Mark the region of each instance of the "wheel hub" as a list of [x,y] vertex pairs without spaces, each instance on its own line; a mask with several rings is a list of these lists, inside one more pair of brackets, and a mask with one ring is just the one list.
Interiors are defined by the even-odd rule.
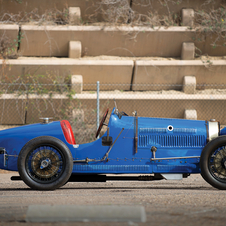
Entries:
[[47,167],[51,164],[51,161],[48,157],[47,159],[41,161],[40,169],[43,169]]
[[60,167],[60,161],[58,155],[53,151],[49,149],[43,149],[38,151],[33,155],[31,163],[31,167],[35,175],[36,175],[41,178],[46,179],[50,178],[57,174],[58,171]]

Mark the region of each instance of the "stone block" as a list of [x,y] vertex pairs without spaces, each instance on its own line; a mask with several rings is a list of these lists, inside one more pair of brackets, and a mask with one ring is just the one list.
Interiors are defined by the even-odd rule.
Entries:
[[183,83],[183,92],[187,94],[194,94],[196,90],[196,77],[194,76],[184,76]]
[[72,75],[71,78],[71,90],[75,91],[75,93],[81,93],[83,89],[83,76],[81,75]]
[[79,25],[81,21],[81,11],[80,7],[69,7],[69,24],[72,25]]
[[185,42],[182,44],[181,59],[182,60],[194,60],[195,54],[195,47],[194,43],[190,42]]
[[69,44],[69,58],[81,58],[81,53],[82,49],[81,42],[77,41],[70,41]]
[[194,109],[186,109],[184,113],[184,119],[195,120],[197,120],[197,111]]
[[146,214],[144,206],[119,206],[115,205],[101,206],[85,206],[77,205],[79,206],[71,205],[30,205],[26,214],[26,222],[38,222],[42,223],[43,222],[78,222],[76,221],[85,222],[94,222],[92,221],[99,222],[146,222]]
[[182,17],[181,26],[186,26],[193,27],[194,25],[194,10],[192,9],[182,9]]

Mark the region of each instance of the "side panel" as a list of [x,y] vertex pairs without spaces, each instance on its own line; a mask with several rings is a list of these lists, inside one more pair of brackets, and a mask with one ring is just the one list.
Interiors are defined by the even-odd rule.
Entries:
[[177,119],[164,119],[154,118],[150,119],[146,118],[139,118],[139,122],[138,151],[151,151],[151,161],[153,168],[153,173],[200,173],[199,164],[199,157],[203,149],[207,142],[207,130],[206,132],[207,125],[205,121],[200,121]]
[[[199,173],[199,157],[203,148],[206,144],[207,134],[205,121],[198,121],[174,119],[146,118],[138,117],[138,128],[136,128],[135,117],[124,116],[120,119],[113,112],[109,121],[110,135],[114,141],[117,140],[111,150],[110,147],[102,145],[102,139],[100,138],[92,143],[79,145],[76,149],[76,156],[73,171],[73,173],[91,173],[95,174],[100,173],[112,173],[116,174],[123,173]],[[135,139],[136,130],[138,130],[138,149],[136,154],[134,137]],[[152,150],[153,145],[157,150],[154,157]],[[181,159],[160,159],[163,158],[173,158],[175,157],[181,157]],[[104,160],[104,156],[110,150],[108,157]],[[85,159],[93,160],[85,162]],[[121,135],[117,138],[121,131]],[[84,162],[79,162],[80,159]]]
[[[17,171],[17,161],[19,153],[25,144],[30,140],[36,137],[43,136],[50,136],[55,137],[61,140],[69,146],[73,146],[69,144],[65,140],[60,124],[59,120],[58,122],[52,122],[48,124],[38,124],[28,125],[10,129],[0,131],[0,147],[4,147],[5,148],[8,155],[9,155],[5,166],[4,165],[4,156],[0,154],[0,168],[15,171]],[[74,156],[74,152],[72,152],[73,157]]]

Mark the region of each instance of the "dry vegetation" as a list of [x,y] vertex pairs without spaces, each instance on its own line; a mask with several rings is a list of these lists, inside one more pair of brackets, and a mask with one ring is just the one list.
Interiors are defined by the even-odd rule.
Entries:
[[[89,19],[85,21],[81,20],[81,25],[85,25],[96,24],[106,26],[106,25],[115,26],[125,25],[130,26],[139,26],[158,27],[163,26],[167,27],[172,26],[181,26],[181,17],[180,13],[172,11],[174,7],[182,5],[187,0],[145,0],[141,1],[131,0],[131,3],[127,0],[101,0],[96,2],[96,4],[92,6],[94,9],[94,14],[89,15]],[[222,0],[221,7],[217,9],[211,8],[215,5],[213,0],[206,0],[200,8],[200,9],[195,10],[195,20],[194,27],[188,28],[189,29],[195,29],[197,33],[196,41],[204,41],[207,35],[209,36],[213,36],[212,47],[214,48],[219,45],[225,46],[226,42],[226,1]],[[6,12],[0,12],[0,23],[5,24],[17,24],[19,25],[24,24],[49,25],[67,25],[69,22],[69,9],[67,7],[62,10],[55,9],[48,9],[44,14],[40,15],[37,8],[29,12],[20,12],[17,14],[13,14]],[[19,47],[21,39],[23,38],[23,33],[18,35],[17,39],[11,40],[4,34],[0,34],[0,58],[6,59],[9,58],[15,58],[18,56],[16,51]],[[147,9],[145,14],[140,14],[139,12],[135,11],[133,5]],[[165,12],[160,14],[155,7],[156,5]],[[24,0],[11,0],[22,4]],[[205,7],[209,6],[208,11],[201,9]],[[96,18],[102,18],[102,22],[98,22]],[[197,51],[199,56],[203,54]]]
[[4,13],[1,14],[0,19],[1,23],[6,24],[19,24],[30,23],[38,25],[43,25],[41,24],[50,25],[63,25],[68,24],[68,20],[69,16],[68,12],[68,8],[66,8],[62,11],[56,9],[46,10],[46,12],[44,14],[40,15],[37,8],[30,12],[19,12],[18,14]]
[[[55,115],[55,119],[68,119],[72,124],[78,143],[90,142],[94,139],[96,110],[87,105],[82,104],[79,100],[73,101],[72,97],[74,94],[69,85],[60,85],[66,81],[56,79],[50,75],[44,78],[49,81],[49,86],[43,85],[40,81],[43,75],[25,73],[25,75],[10,81],[7,76],[0,81],[5,83],[1,85],[1,94],[9,93],[13,93],[19,96],[26,95],[28,101],[31,94],[39,95],[39,97],[31,100],[29,105],[37,115],[33,118],[37,119],[39,117]],[[89,17],[89,21],[81,21],[81,25],[97,24],[115,26],[125,25],[130,26],[141,26],[158,27],[163,26],[167,27],[172,26],[181,26],[181,15],[170,10],[172,5],[181,5],[186,0],[145,0],[141,6],[148,8],[147,14],[141,14],[133,10],[132,4],[136,4],[134,0],[130,4],[128,0],[100,0],[95,6],[95,13]],[[215,39],[213,40],[212,47],[214,48],[218,45],[226,46],[226,4],[223,0],[221,7],[217,9],[212,9],[208,12],[204,10],[195,10],[195,20],[194,27],[187,29],[195,29],[201,42],[208,35],[214,35]],[[20,25],[26,23],[40,25],[67,25],[69,22],[69,10],[66,8],[63,10],[54,9],[48,10],[41,16],[36,8],[30,12],[21,12],[17,14],[3,13],[0,14],[0,21],[4,24],[16,24]],[[0,36],[0,59],[17,58],[17,50],[24,34],[19,33],[17,39],[12,40],[7,37],[4,32]],[[88,124],[80,120],[82,114],[73,115],[73,111],[77,109],[83,109],[85,112],[85,118],[91,119]],[[166,14],[159,14],[157,10],[153,8],[154,1],[158,1],[160,6],[166,9]],[[58,94],[65,95],[69,100],[61,99],[56,103],[53,100],[52,96]],[[104,22],[99,23],[96,19],[98,15],[102,17]],[[211,5],[215,0],[207,0],[204,5]],[[104,108],[110,103],[104,103],[102,107]],[[21,3],[24,0],[12,0]],[[3,63],[2,73],[4,77],[4,65]],[[53,89],[47,87],[56,87]],[[203,54],[199,52],[199,56]]]

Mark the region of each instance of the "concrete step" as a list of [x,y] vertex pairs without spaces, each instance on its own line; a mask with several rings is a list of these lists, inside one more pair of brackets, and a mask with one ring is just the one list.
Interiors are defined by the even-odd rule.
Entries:
[[182,53],[182,44],[188,42],[194,43],[193,56],[194,58],[195,47],[199,49],[199,54],[207,54],[210,56],[222,56],[226,55],[226,47],[223,47],[224,40],[219,39],[216,48],[213,48],[211,44],[217,39],[217,34],[209,35],[203,35],[201,39],[199,34],[197,34],[195,30],[191,30],[187,27],[171,27],[167,28],[163,27],[157,27],[153,28],[147,27],[142,27],[120,26],[121,27],[111,26],[44,26],[22,25],[21,30],[22,37],[21,41],[19,54],[23,56],[37,56],[48,57],[52,56],[65,57],[69,57],[69,43],[72,41],[77,41],[81,42],[81,56],[92,56],[107,55],[118,56],[141,57],[155,56],[162,57],[181,57]]
[[[224,124],[226,123],[226,94],[185,94],[181,92],[167,92],[162,94],[137,92],[133,93],[116,92],[110,93],[102,92],[100,95],[100,118],[107,108],[113,109],[114,105],[113,99],[116,99],[119,111],[123,111],[130,115],[136,110],[139,116],[148,117],[177,118],[184,118],[185,112],[188,109],[196,110],[196,116],[198,120],[206,120],[215,119]],[[93,113],[93,109],[96,109],[96,94],[89,94],[77,94],[73,97],[73,101],[70,102],[74,109],[81,109],[84,113],[84,122],[90,124],[95,124],[96,120],[96,114]],[[57,109],[66,109],[69,102],[66,97],[60,96],[53,98],[52,105],[48,104],[49,108],[45,107],[47,102],[44,99],[40,100],[38,106],[42,109],[50,109],[44,112],[42,116],[54,117],[55,115],[53,106]],[[33,110],[38,108],[33,100],[38,100],[40,97],[34,95],[29,97],[29,102],[27,114],[27,122],[37,121],[37,112]],[[58,115],[62,117],[62,113],[58,110]]]
[[13,56],[12,51],[16,53],[20,56],[29,56],[48,57],[52,56],[77,58],[87,56],[98,56],[102,55],[128,57],[176,57],[185,60],[194,60],[196,48],[200,49],[198,54],[207,54],[210,56],[222,56],[226,55],[226,48],[223,39],[218,39],[216,48],[212,48],[212,44],[217,38],[217,34],[209,35],[205,35],[200,39],[199,34],[195,30],[191,30],[186,27],[159,27],[151,28],[147,27],[115,26],[48,26],[26,25],[19,26],[17,25],[0,25],[0,36],[3,41],[2,45],[7,58]]
[[18,89],[27,89],[19,85],[20,83],[41,84],[45,84],[50,85],[42,88],[44,89],[51,90],[51,85],[58,84],[66,84],[70,83],[72,75],[82,75],[83,79],[83,90],[96,90],[96,81],[99,81],[103,84],[111,84],[107,86],[101,88],[107,90],[116,89],[120,89],[130,90],[132,72],[134,63],[133,64],[133,60],[88,60],[53,58],[23,58],[15,60],[0,60],[0,67],[4,67],[4,72],[3,69],[0,73],[1,82],[18,84],[18,88],[16,86],[12,87],[13,90]]
[[[2,85],[0,89],[19,90],[23,90],[30,89],[23,84],[31,84],[36,85],[36,89],[41,84],[46,84],[42,86],[42,90],[52,90],[56,89],[56,84],[65,86],[65,84],[71,84],[78,87],[81,91],[75,90],[76,93],[83,91],[96,91],[96,82],[100,81],[100,90],[142,91],[183,90],[185,84],[183,79],[187,76],[191,76],[195,77],[196,83],[193,88],[193,94],[195,90],[212,89],[225,89],[226,80],[225,76],[226,64],[226,60],[197,60],[189,61],[168,59],[155,60],[151,60],[139,58],[116,58],[112,57],[112,60],[103,57],[97,58],[67,59],[69,58],[23,58],[8,60],[0,60],[0,67],[4,68],[0,73],[0,78],[2,83],[10,83],[10,86]],[[73,75],[81,77],[77,82],[73,83]],[[68,85],[69,90],[71,85]]]
[[[139,116],[150,117],[175,118],[184,118],[185,111],[191,109],[196,115],[197,119],[202,120],[209,120],[213,118],[226,125],[226,91],[222,94],[207,93],[205,94],[185,94],[181,92],[165,92],[164,94],[156,93],[134,92],[125,93],[123,92],[115,92],[111,93],[105,92],[100,92],[100,117],[108,107],[113,110],[114,104],[113,99],[116,99],[119,111],[123,111],[130,115],[136,110]],[[1,117],[0,124],[5,124],[10,125],[40,122],[40,117],[51,117],[55,120],[63,119],[67,119],[74,122],[84,124],[96,124],[96,93],[85,93],[73,95],[70,99],[66,92],[65,94],[41,95],[30,94],[29,96],[24,95],[18,96],[18,94],[5,94],[0,96],[0,105]]]
[[148,90],[182,90],[183,86],[183,80],[185,76],[195,76],[197,85],[196,88],[200,90],[205,89],[215,89],[224,88],[224,84],[226,84],[225,74],[226,64],[226,60],[193,60],[195,61],[178,60],[164,61],[152,60],[148,61],[142,60],[135,61],[135,66],[133,82],[133,91]]

